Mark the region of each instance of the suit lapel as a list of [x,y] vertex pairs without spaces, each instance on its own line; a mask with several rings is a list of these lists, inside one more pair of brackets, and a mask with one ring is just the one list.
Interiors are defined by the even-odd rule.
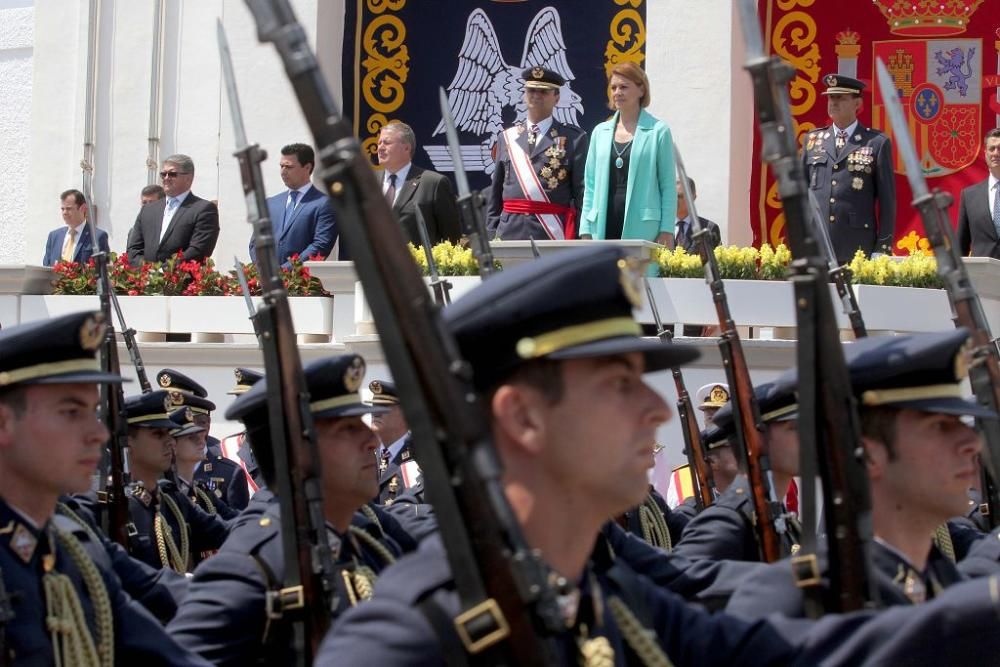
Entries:
[[999,240],[997,233],[996,226],[993,220],[992,212],[989,205],[989,179],[983,182],[982,192],[975,199],[979,201],[981,207],[980,212],[985,230],[994,241]]
[[392,210],[398,214],[402,209],[413,197],[419,185],[421,176],[424,170],[415,166],[411,166],[407,177],[397,195]]
[[78,262],[84,243],[88,242],[90,235],[90,229],[89,222],[85,222],[82,228],[79,239],[77,241],[73,256],[73,261]]
[[551,135],[555,129],[555,122],[553,121],[548,131],[544,135],[539,136],[533,149],[530,156],[532,159],[543,150],[552,145],[553,140]]
[[[626,218],[628,218],[628,212],[632,194],[635,190],[635,180],[637,176],[638,169],[636,163],[631,161],[636,155],[642,155],[645,150],[645,146],[650,139],[650,131],[654,125],[644,122],[647,112],[641,110],[639,119],[634,136],[630,154],[630,163],[628,171],[626,195]],[[614,145],[614,132],[612,132],[611,142],[612,148]]]
[[835,162],[837,161],[836,137],[836,131],[833,125],[822,131],[823,137],[823,146],[825,151],[829,156],[831,160]]
[[[289,214],[283,223],[279,235],[279,240],[283,240],[288,233],[301,210],[311,197],[314,187],[310,187],[305,193],[301,195],[296,205]],[[285,201],[287,207],[287,198],[290,193],[286,192],[286,197]],[[284,213],[284,209],[281,211]]]
[[190,207],[196,200],[193,194],[189,193],[182,203],[178,207],[173,216],[167,228],[166,232],[162,234],[160,241],[161,245],[165,243],[182,219],[188,214]]

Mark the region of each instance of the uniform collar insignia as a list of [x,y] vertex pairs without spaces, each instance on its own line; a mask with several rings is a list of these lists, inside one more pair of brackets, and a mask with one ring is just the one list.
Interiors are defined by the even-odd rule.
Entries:
[[14,552],[23,562],[27,563],[31,560],[38,542],[38,540],[31,531],[22,524],[18,523],[8,544]]

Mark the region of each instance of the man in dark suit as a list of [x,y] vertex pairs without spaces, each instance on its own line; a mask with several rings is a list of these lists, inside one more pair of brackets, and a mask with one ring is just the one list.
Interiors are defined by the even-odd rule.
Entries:
[[987,179],[963,189],[961,193],[958,220],[958,230],[959,246],[962,254],[967,255],[1000,258],[1000,197],[997,192],[1000,188],[1000,129],[991,129],[986,135],[984,141],[985,148],[984,157],[990,174]]
[[194,163],[187,155],[177,154],[164,159],[160,174],[167,199],[152,202],[142,206],[129,236],[127,251],[129,262],[135,265],[143,261],[153,262],[163,261],[182,251],[184,260],[204,260],[212,255],[219,235],[219,219],[216,205],[193,194],[191,188],[194,176]]
[[[693,238],[692,220],[685,196],[684,189],[678,180],[676,187],[677,191],[677,221],[675,231],[675,247],[682,247],[690,254],[698,254],[697,242]],[[701,226],[708,229],[713,247],[717,246],[721,241],[721,234],[717,224],[705,218],[698,216]],[[693,179],[688,178],[688,186],[693,200],[697,199],[696,185]]]
[[869,255],[875,253],[892,254],[896,208],[894,175],[891,143],[888,137],[877,130],[859,125],[858,117],[865,85],[859,80],[838,74],[824,76],[829,115],[834,124],[808,133],[802,156],[803,165],[810,187],[818,202],[824,220],[828,220],[830,235],[838,262],[844,264],[849,263],[858,249]]
[[[303,261],[315,256],[325,259],[330,254],[338,235],[331,206],[327,196],[311,184],[311,177],[315,163],[314,151],[309,145],[294,143],[281,148],[280,176],[288,190],[267,199],[268,212],[272,223],[277,244],[279,262],[285,263],[293,255],[299,255]],[[256,263],[256,249],[252,236],[249,247],[252,260]]]
[[562,124],[552,116],[566,80],[558,73],[540,66],[523,70],[526,121],[505,130],[499,138],[487,212],[486,226],[490,233],[503,240],[556,240],[576,238],[576,220],[584,198],[584,174],[589,142],[588,135],[578,127]]
[[422,212],[431,245],[446,240],[457,241],[460,236],[459,214],[454,193],[449,180],[438,173],[418,167],[411,162],[416,149],[416,140],[412,129],[404,123],[392,123],[382,128],[377,147],[378,161],[383,170],[382,181],[382,190],[404,230],[409,241],[418,247],[423,245],[418,227],[416,208]]
[[[94,253],[90,227],[87,222],[88,208],[83,193],[75,188],[61,193],[61,213],[65,225],[50,232],[47,239],[45,252],[42,262],[44,266],[52,266],[61,260],[86,263]],[[97,228],[98,246],[101,251],[109,252],[108,233]]]

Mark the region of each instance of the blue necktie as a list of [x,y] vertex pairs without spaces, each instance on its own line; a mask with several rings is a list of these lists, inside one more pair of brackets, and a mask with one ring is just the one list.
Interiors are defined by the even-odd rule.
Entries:
[[678,220],[676,224],[676,230],[675,247],[684,247],[686,250],[687,244],[687,224],[686,220]]
[[286,206],[282,220],[281,231],[285,228],[294,211],[300,192],[296,190],[297,191],[290,191],[288,201],[286,202]]

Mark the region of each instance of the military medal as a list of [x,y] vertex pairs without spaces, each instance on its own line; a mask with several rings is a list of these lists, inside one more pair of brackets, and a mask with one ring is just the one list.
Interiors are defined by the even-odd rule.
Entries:
[[862,190],[864,181],[861,177],[854,177],[852,184],[853,189],[858,190]]
[[18,524],[10,540],[10,545],[13,551],[26,563],[30,561],[35,549],[37,545],[37,540],[31,532],[23,524]]

